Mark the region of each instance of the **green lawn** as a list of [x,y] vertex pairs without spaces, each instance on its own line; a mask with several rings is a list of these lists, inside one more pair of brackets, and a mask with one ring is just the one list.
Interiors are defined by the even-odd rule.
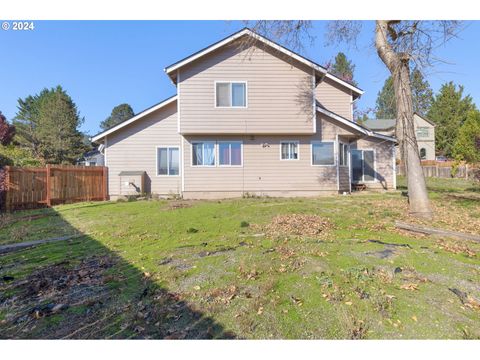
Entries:
[[[0,338],[242,338],[411,339],[480,338],[480,257],[480,243],[422,236],[395,230],[393,224],[396,219],[423,223],[408,216],[407,199],[399,193],[364,193],[348,196],[284,199],[266,198],[213,201],[148,201],[83,203],[27,212],[20,212],[2,219],[0,244],[80,233],[85,235],[68,242],[48,244],[0,256]],[[474,233],[480,229],[479,184],[460,180],[431,179],[428,183],[435,212],[434,226]],[[306,222],[299,227],[307,236],[275,231],[282,223],[275,217],[291,214]],[[299,215],[317,215],[326,228],[318,235],[308,230],[315,226]]]

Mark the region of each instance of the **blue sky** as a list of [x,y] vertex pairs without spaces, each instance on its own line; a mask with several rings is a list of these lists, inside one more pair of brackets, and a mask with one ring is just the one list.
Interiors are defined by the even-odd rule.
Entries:
[[[99,131],[99,122],[109,115],[113,107],[124,102],[130,103],[136,113],[174,94],[176,90],[164,72],[164,67],[244,27],[243,22],[221,21],[35,21],[35,31],[0,31],[0,43],[2,51],[0,58],[0,109],[10,120],[15,116],[18,98],[37,93],[44,87],[53,87],[59,84],[64,87],[76,103],[85,121],[81,129],[91,135]],[[373,45],[373,21],[364,22],[363,29],[356,48],[343,44],[326,47],[324,35],[326,22],[316,20],[312,33],[317,37],[312,47],[307,43],[303,55],[323,65],[333,58],[338,51],[343,51],[356,65],[355,78],[365,93],[359,101],[359,109],[374,107],[376,96],[388,74],[383,64],[378,58]],[[477,44],[480,33],[480,22],[466,22],[460,37],[439,48],[436,53],[437,57],[448,62],[426,70],[427,79],[436,92],[443,83],[451,80],[465,86],[465,92],[471,95],[480,106],[480,68],[478,64],[480,49]]]

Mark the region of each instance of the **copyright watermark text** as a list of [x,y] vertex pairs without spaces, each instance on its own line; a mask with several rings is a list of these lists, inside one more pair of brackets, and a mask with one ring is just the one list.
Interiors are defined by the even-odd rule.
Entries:
[[35,25],[33,21],[2,21],[1,26],[2,30],[6,31],[10,30],[15,31],[32,31],[35,29]]

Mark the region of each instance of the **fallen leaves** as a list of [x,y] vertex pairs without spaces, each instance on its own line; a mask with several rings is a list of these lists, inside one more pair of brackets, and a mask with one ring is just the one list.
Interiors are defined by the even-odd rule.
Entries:
[[449,288],[449,290],[453,292],[460,300],[465,307],[468,308],[476,310],[480,310],[480,301],[469,294],[458,289],[454,288]]
[[255,269],[256,268],[249,270],[245,269],[243,265],[241,265],[238,269],[239,273],[240,273],[239,277],[242,277],[247,280],[256,280],[260,276],[260,272]]
[[419,290],[418,288],[418,284],[414,283],[406,283],[401,285],[400,288],[401,289],[412,291]]
[[[296,236],[317,236],[333,228],[333,225],[328,220],[316,215],[304,214],[289,214],[285,215],[279,215],[274,217],[271,222],[263,227],[263,229],[267,236],[275,238],[279,237],[283,237],[291,235]],[[252,228],[262,228],[261,226],[253,224]]]
[[437,241],[437,247],[440,249],[456,254],[462,254],[468,257],[474,257],[476,256],[476,252],[474,251],[465,244],[461,242],[457,241],[450,241],[442,239],[442,240]]
[[233,285],[231,285],[225,288],[217,288],[210,291],[207,295],[207,297],[216,303],[221,303],[227,305],[238,295],[238,290],[237,286]]
[[303,301],[299,298],[292,296],[291,295],[291,299],[294,304],[298,306],[302,306],[303,305]]

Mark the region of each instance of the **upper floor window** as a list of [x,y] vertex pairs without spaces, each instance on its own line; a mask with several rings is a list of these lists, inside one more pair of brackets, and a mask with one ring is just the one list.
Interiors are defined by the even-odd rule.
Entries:
[[418,127],[416,133],[418,138],[424,138],[429,136],[429,128],[427,127]]
[[247,99],[246,91],[247,91],[245,82],[216,82],[216,107],[246,107]]
[[297,141],[283,141],[285,142],[281,142],[281,160],[298,160],[298,148],[299,142]]

